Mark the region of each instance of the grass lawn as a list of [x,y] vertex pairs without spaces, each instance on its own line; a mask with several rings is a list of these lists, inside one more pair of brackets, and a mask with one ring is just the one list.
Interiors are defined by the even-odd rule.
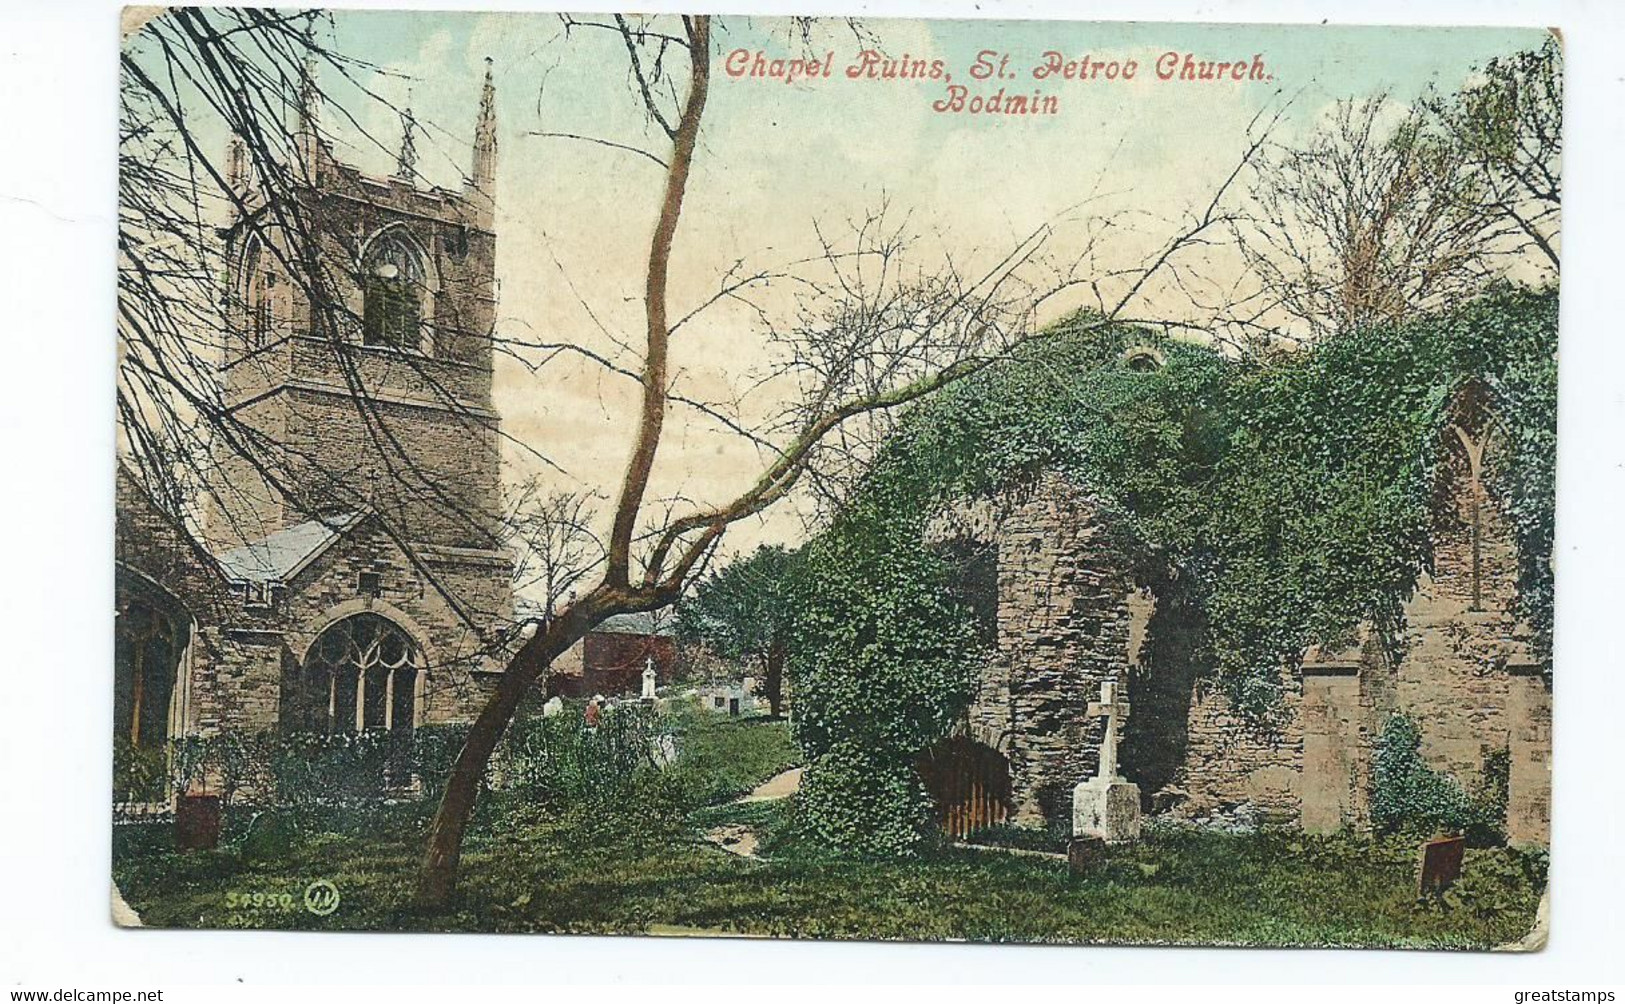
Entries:
[[[825,856],[789,835],[786,802],[696,806],[694,796],[734,795],[789,764],[794,752],[778,723],[692,723],[684,750],[688,782],[642,785],[622,809],[544,808],[501,797],[488,798],[465,850],[459,905],[449,912],[425,916],[410,907],[411,883],[429,805],[405,804],[348,813],[303,833],[276,854],[250,854],[228,840],[216,851],[175,854],[167,827],[120,827],[115,834],[114,874],[127,900],[152,926],[626,933],[732,932],[776,936],[933,940],[1146,942],[1483,948],[1518,939],[1532,926],[1543,870],[1538,860],[1501,849],[1469,851],[1463,880],[1439,903],[1419,904],[1414,895],[1414,846],[1347,836],[1316,838],[1293,833],[1237,834],[1155,828],[1145,842],[1116,851],[1097,874],[1075,878],[1060,861],[951,847],[908,861],[858,861]],[[725,822],[748,824],[763,837],[762,859],[733,856],[704,841],[704,829]],[[334,883],[343,900],[331,916],[315,917],[301,906],[306,884],[322,877]]]

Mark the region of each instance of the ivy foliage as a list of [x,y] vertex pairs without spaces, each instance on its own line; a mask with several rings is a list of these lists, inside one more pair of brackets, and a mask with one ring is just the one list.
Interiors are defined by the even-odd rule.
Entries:
[[[1557,293],[1502,288],[1452,313],[1337,335],[1312,350],[1252,362],[1079,314],[1009,358],[949,387],[910,411],[843,512],[804,548],[791,650],[798,738],[810,758],[800,809],[803,828],[827,842],[863,852],[905,852],[921,841],[928,808],[913,763],[965,711],[984,652],[979,650],[968,609],[953,598],[950,563],[925,541],[928,521],[955,499],[985,496],[1055,470],[1097,498],[1147,583],[1174,584],[1204,629],[1193,656],[1239,712],[1263,722],[1278,708],[1283,674],[1311,644],[1337,644],[1368,618],[1392,633],[1404,601],[1430,560],[1429,531],[1440,431],[1452,396],[1467,380],[1484,380],[1497,393],[1506,453],[1501,485],[1520,547],[1519,611],[1535,626],[1537,651],[1549,659],[1556,382]],[[1163,364],[1151,371],[1130,364],[1137,353],[1155,352]]]
[[1406,715],[1391,716],[1377,740],[1373,766],[1371,815],[1373,824],[1379,832],[1396,832],[1423,839],[1439,833],[1463,835],[1476,847],[1503,843],[1510,763],[1508,751],[1504,748],[1487,756],[1475,790],[1469,793],[1458,780],[1429,766],[1421,753],[1421,730],[1417,723]]

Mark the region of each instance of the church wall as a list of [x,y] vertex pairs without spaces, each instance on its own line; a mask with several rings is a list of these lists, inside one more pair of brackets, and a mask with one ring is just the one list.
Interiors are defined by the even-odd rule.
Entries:
[[[365,418],[352,400],[333,395],[299,391],[289,393],[288,443],[295,454],[308,451],[317,461],[303,474],[316,499],[330,494],[341,509],[369,505],[409,540],[476,548],[492,546],[501,505],[496,430],[474,419],[434,409],[382,402],[370,406]],[[334,484],[331,494],[319,488],[325,479]]]
[[[488,696],[494,679],[489,671],[501,667],[501,653],[488,648],[468,619],[481,626],[499,625],[511,618],[508,602],[509,569],[505,555],[486,554],[453,560],[417,555],[434,575],[429,580],[378,527],[369,521],[361,524],[333,546],[289,585],[285,614],[291,659],[302,660],[321,630],[340,619],[362,612],[375,612],[395,622],[420,644],[428,673],[425,689],[424,722],[432,724],[471,721]],[[362,595],[358,584],[362,572],[379,575],[378,596]],[[454,609],[444,593],[450,593],[470,616],[466,620]]]
[[1512,674],[1509,698],[1509,764],[1510,768],[1507,822],[1507,837],[1512,844],[1549,844],[1551,839],[1552,762],[1552,712],[1551,689],[1541,674],[1530,670]]
[[1184,762],[1171,786],[1153,795],[1153,804],[1179,818],[1243,824],[1296,821],[1301,797],[1299,776],[1303,768],[1304,740],[1303,696],[1292,679],[1286,679],[1279,716],[1267,723],[1254,723],[1236,714],[1226,696],[1204,680],[1194,684],[1188,713]]
[[481,226],[473,207],[459,194],[419,190],[396,179],[369,179],[343,168],[329,191],[308,200],[308,210],[322,232],[324,258],[349,272],[343,290],[345,311],[357,319],[362,315],[362,300],[359,283],[353,280],[365,243],[387,226],[402,225],[426,258],[433,301],[423,318],[430,326],[431,356],[474,364],[487,372],[483,401],[489,403],[490,334],[495,315],[494,268],[496,237]]

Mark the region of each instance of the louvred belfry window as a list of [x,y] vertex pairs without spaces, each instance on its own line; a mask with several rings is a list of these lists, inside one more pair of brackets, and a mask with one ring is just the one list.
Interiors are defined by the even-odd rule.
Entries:
[[419,349],[425,271],[419,255],[402,237],[387,233],[373,242],[363,264],[364,301],[363,312],[363,344],[413,349]]

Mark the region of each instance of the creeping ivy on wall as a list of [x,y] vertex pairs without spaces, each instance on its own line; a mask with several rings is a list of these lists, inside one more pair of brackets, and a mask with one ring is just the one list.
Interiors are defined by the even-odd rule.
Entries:
[[[1283,667],[1293,667],[1309,645],[1345,642],[1363,621],[1395,637],[1404,603],[1428,561],[1437,436],[1453,393],[1469,378],[1497,387],[1507,459],[1492,486],[1511,517],[1520,551],[1518,611],[1534,628],[1537,658],[1550,662],[1557,293],[1503,288],[1449,314],[1345,333],[1306,352],[1253,362],[1080,315],[1063,322],[1046,338],[914,408],[882,451],[854,500],[806,550],[807,564],[796,591],[791,667],[797,695],[797,736],[810,757],[801,810],[804,827],[834,845],[869,851],[904,851],[922,838],[927,802],[912,769],[917,753],[947,733],[969,702],[983,660],[970,610],[954,599],[946,563],[923,542],[928,521],[954,499],[987,495],[1055,469],[1096,497],[1126,540],[1145,582],[1174,576],[1204,629],[1192,657],[1238,712],[1265,724],[1279,707]],[[1150,344],[1164,362],[1156,370],[1130,364],[1134,348]]]

